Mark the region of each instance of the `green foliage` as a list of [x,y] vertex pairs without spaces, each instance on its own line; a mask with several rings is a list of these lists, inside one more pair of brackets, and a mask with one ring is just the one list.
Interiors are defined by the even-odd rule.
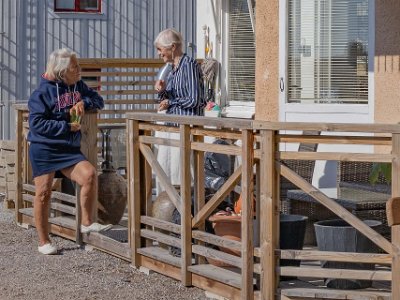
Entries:
[[371,184],[376,184],[378,181],[380,173],[385,178],[387,183],[390,184],[391,182],[392,176],[391,178],[392,172],[392,167],[391,163],[373,163],[373,165],[369,178]]

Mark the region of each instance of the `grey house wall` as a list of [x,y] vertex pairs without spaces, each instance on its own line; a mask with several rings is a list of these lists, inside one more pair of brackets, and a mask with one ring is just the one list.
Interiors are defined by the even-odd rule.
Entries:
[[[195,56],[196,34],[196,0],[102,0],[102,14],[82,14],[54,13],[54,0],[0,0],[0,139],[9,139],[14,137],[14,115],[12,104],[19,101],[26,102],[29,96],[36,86],[41,75],[44,71],[47,57],[53,50],[64,47],[70,48],[77,52],[80,57],[111,58],[153,58],[157,57],[153,44],[154,39],[161,30],[172,26],[181,32],[185,41],[185,51],[189,54]],[[189,42],[194,46],[187,48]]]

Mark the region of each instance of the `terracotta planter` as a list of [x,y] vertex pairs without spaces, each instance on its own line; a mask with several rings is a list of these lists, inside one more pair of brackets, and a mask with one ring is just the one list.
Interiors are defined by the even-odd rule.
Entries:
[[[228,239],[237,241],[241,241],[241,216],[232,216],[218,215],[214,215],[209,218],[209,220],[212,224],[215,234]],[[221,267],[229,267],[230,265],[224,263],[207,257],[208,263]],[[223,247],[218,248],[223,252],[240,257],[241,252]]]

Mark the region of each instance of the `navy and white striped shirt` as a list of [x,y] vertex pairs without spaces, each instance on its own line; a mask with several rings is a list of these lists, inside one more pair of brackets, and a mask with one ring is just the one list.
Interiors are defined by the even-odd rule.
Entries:
[[166,114],[188,115],[204,115],[205,100],[204,97],[204,88],[202,72],[200,66],[195,60],[184,53],[177,67],[170,73],[167,79],[167,85],[165,90],[159,94],[159,99],[168,99],[169,105]]

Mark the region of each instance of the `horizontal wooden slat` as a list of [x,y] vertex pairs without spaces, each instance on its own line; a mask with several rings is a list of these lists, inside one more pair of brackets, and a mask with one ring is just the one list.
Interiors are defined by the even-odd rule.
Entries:
[[149,113],[142,113],[132,112],[127,114],[127,118],[133,120],[153,122],[159,122],[178,123],[184,125],[203,126],[207,126],[220,128],[241,129],[252,129],[253,120],[236,119],[222,118],[217,118],[197,116],[169,115],[171,114],[160,114],[148,112]]
[[99,112],[99,115],[114,114],[124,114],[131,111],[132,110],[126,109],[104,109]]
[[241,275],[235,272],[222,268],[209,264],[204,265],[199,265],[189,266],[188,269],[192,273],[200,275],[226,284],[232,286],[239,288],[241,287]]
[[163,60],[159,59],[151,59],[129,58],[125,58],[127,59],[121,58],[79,58],[78,60],[79,64],[82,69],[89,68],[97,69],[98,68],[131,68],[136,67],[134,68],[153,67],[160,67],[164,65]]
[[253,129],[280,130],[292,130],[303,131],[307,130],[327,132],[352,132],[375,133],[400,133],[400,125],[394,124],[381,124],[377,123],[371,124],[338,123],[318,123],[296,122],[273,122],[257,121],[253,121]]
[[[70,229],[75,229],[76,224],[74,219],[70,217],[64,216],[60,217],[49,218],[49,223]],[[19,212],[25,215],[32,217],[34,217],[34,215],[33,208],[22,208],[24,209],[20,209]]]
[[154,86],[155,82],[154,80],[127,80],[115,81],[117,80],[111,81],[107,81],[103,80],[97,81],[92,81],[86,80],[85,82],[89,87],[108,86]]
[[171,132],[178,133],[179,131],[179,127],[170,126],[157,124],[139,123],[139,129],[144,130],[150,130],[165,132]]
[[281,294],[291,298],[283,298],[286,299],[293,299],[292,297],[296,297],[294,299],[326,299],[349,300],[393,300],[390,292],[380,291],[376,290],[372,291],[368,291],[346,290],[314,288],[286,288],[279,290]]
[[230,249],[236,251],[241,251],[241,242],[234,240],[232,240],[225,238],[209,233],[197,230],[193,230],[192,233],[193,238],[210,244]]
[[222,262],[238,268],[241,268],[242,264],[242,259],[239,257],[225,252],[219,251],[214,249],[199,245],[192,245],[192,252],[201,256]]
[[392,276],[390,271],[366,270],[339,269],[331,269],[316,267],[300,266],[302,267],[280,267],[279,270],[281,276],[304,276],[312,278],[334,278],[347,279],[370,280],[379,280],[390,281]]
[[[61,203],[53,202],[52,203],[51,201],[50,206],[51,209],[66,213],[72,215],[76,216],[76,211],[75,207],[66,205]],[[34,196],[29,194],[23,194],[22,196],[24,201],[31,202],[29,203],[34,203]]]
[[144,256],[149,257],[158,261],[166,263],[176,267],[180,267],[181,263],[181,258],[172,256],[172,255],[168,253],[168,251],[159,247],[147,247],[145,248],[138,248],[137,251],[140,254]]
[[141,236],[145,238],[153,240],[161,243],[180,248],[181,246],[181,240],[178,238],[159,232],[146,229],[141,229]]
[[111,100],[104,100],[104,103],[110,105],[119,105],[128,104],[126,105],[132,104],[136,105],[137,104],[156,104],[158,103],[158,99],[146,99],[148,100],[142,99],[115,99]]
[[194,135],[207,136],[218,138],[232,139],[237,140],[241,140],[242,137],[240,132],[238,131],[226,130],[220,129],[222,130],[216,129],[206,129],[192,128],[190,132]]
[[139,139],[140,142],[146,144],[151,144],[168,146],[173,147],[179,147],[180,145],[180,141],[178,140],[173,139],[161,138],[149,136],[140,136]]
[[141,216],[140,220],[142,221],[140,222],[146,225],[153,226],[157,228],[176,233],[181,233],[181,226],[173,223],[147,216]]
[[110,76],[115,77],[123,76],[128,77],[126,76],[133,77],[154,77],[157,73],[158,72],[144,71],[140,72],[130,71],[89,71],[87,72],[82,72],[81,75],[83,77],[106,77]]
[[[131,258],[131,250],[128,243],[122,243],[118,241],[106,236],[101,233],[92,233],[88,234],[83,234],[82,237],[83,242],[87,243],[101,250],[119,257],[130,262]],[[114,229],[109,229],[112,230]]]
[[101,95],[148,95],[155,95],[156,93],[155,91],[151,90],[108,90],[106,91],[99,91],[97,92]]
[[391,145],[391,137],[367,136],[339,136],[341,137],[330,135],[332,136],[324,135],[326,136],[316,135],[277,135],[278,142],[295,143],[303,143],[326,144],[349,144],[372,145]]
[[[74,204],[76,203],[76,197],[74,196],[59,192],[53,191],[51,196],[53,200],[54,199],[60,200]],[[34,193],[35,191],[35,186],[33,185],[27,184],[23,184],[23,188],[26,192],[27,191]]]
[[391,264],[392,260],[391,256],[387,254],[360,253],[342,252],[319,251],[305,250],[277,250],[277,254],[280,255],[280,259],[314,260],[345,262],[351,262],[385,264]]
[[277,154],[280,159],[285,160],[325,160],[348,161],[357,161],[366,162],[364,161],[373,162],[392,162],[392,154],[377,154],[355,153],[341,153],[319,152],[279,152]]

